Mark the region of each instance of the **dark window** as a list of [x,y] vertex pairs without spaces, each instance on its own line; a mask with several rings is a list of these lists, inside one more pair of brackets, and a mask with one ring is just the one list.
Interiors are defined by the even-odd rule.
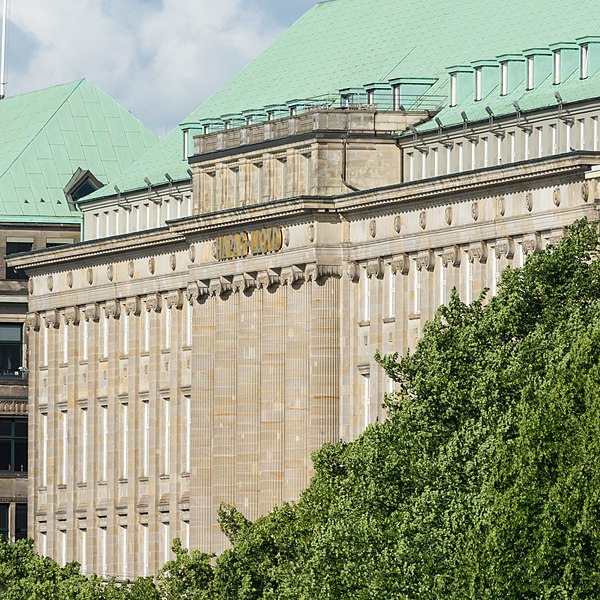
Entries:
[[[31,251],[33,246],[33,242],[6,242],[6,255],[8,255]],[[13,280],[27,280],[28,278],[27,274],[22,270],[17,271],[11,267],[6,267],[6,279]]]
[[27,538],[27,504],[16,504],[15,519],[15,540],[23,539]]
[[22,367],[22,325],[18,324],[5,324],[0,323],[0,377],[21,377],[20,367]]
[[10,505],[5,503],[0,503],[0,535],[5,535],[3,536],[9,537],[9,511]]
[[0,472],[8,472],[23,473],[28,471],[27,459],[28,455],[27,450],[27,421],[24,419],[15,419],[7,420],[0,420]]
[[98,188],[90,179],[86,179],[77,189],[70,194],[73,200],[78,200],[90,194],[98,189]]

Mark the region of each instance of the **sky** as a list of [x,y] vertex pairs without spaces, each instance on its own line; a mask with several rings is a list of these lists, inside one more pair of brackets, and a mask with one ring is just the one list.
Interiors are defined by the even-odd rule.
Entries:
[[9,0],[7,96],[14,95],[86,77],[161,135],[174,127],[319,0],[51,0]]

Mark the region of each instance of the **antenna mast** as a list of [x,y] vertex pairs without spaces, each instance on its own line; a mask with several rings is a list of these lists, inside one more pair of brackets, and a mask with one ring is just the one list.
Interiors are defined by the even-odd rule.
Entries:
[[3,0],[2,29],[2,33],[0,41],[0,100],[5,98],[6,74],[6,59],[7,37],[8,6],[8,0]]

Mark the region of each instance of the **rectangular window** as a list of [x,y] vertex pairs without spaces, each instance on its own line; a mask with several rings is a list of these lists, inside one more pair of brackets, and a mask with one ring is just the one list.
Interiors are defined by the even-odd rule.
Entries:
[[482,138],[483,148],[483,156],[484,168],[487,168],[489,165],[489,140],[486,136]]
[[503,139],[500,135],[497,138],[497,164],[500,165],[503,163]]
[[97,239],[100,238],[100,214],[95,212],[94,217],[94,228],[95,236],[93,236]]
[[363,374],[363,392],[364,414],[364,426],[366,430],[371,421],[370,386],[370,374]]
[[187,302],[186,303],[186,346],[191,348],[193,339],[193,305]]
[[164,336],[165,349],[170,349],[171,345],[171,338],[172,318],[171,309],[166,305],[164,310],[165,328]]
[[42,366],[48,366],[49,350],[49,327],[42,325],[43,335],[43,342],[42,340],[43,347]]
[[580,119],[578,120],[579,128],[579,149],[581,150],[585,150],[586,148],[586,126],[585,119]]
[[[33,247],[33,240],[18,240],[13,241],[7,240],[6,245],[6,255],[11,255],[31,251]],[[24,270],[16,270],[12,267],[6,266],[6,279],[13,280],[28,280],[28,276]]]
[[42,437],[42,455],[41,459],[42,467],[42,486],[47,487],[48,458],[48,417],[47,413],[41,413]]
[[435,148],[431,151],[433,151],[434,175],[435,177],[439,176],[439,148]]
[[129,423],[128,416],[128,404],[121,404],[121,418],[122,440],[122,448],[121,471],[121,479],[128,480],[128,445],[129,441],[128,430]]
[[393,110],[396,111],[400,110],[401,100],[401,93],[400,85],[397,85],[393,86]]
[[116,209],[112,212],[114,212],[114,235],[118,235],[121,233],[120,228],[120,213],[119,209]]
[[102,437],[102,451],[101,474],[101,481],[106,483],[108,472],[108,442],[109,444],[108,435],[108,406],[101,406],[100,409]]
[[84,319],[82,325],[83,336],[82,353],[82,357],[83,361],[88,361],[89,332],[89,325],[88,321]]
[[123,314],[121,318],[122,322],[123,334],[123,353],[126,357],[129,353],[129,348],[130,334],[129,327],[130,329],[129,314]]
[[462,142],[458,142],[460,143],[457,143],[458,153],[458,172],[462,172],[464,168],[464,147]]
[[237,207],[239,204],[239,177],[240,171],[238,167],[231,169],[232,181],[232,191],[233,207]]
[[210,206],[210,210],[213,211],[216,209],[216,188],[217,184],[216,177],[216,173],[212,172],[207,174],[209,178],[209,190]]
[[14,324],[2,323],[0,326],[0,377],[21,377],[21,373],[20,369],[23,365],[23,347],[22,336],[23,332],[21,324]]
[[440,280],[439,284],[440,294],[440,302],[439,300],[440,305],[446,304],[447,288],[447,267],[444,263],[443,256],[440,256]]
[[561,54],[560,50],[558,50],[553,52],[553,67],[554,77],[553,81],[555,85],[561,84]]
[[421,296],[422,278],[422,274],[421,270],[417,268],[416,259],[414,266],[413,283],[413,310],[414,314],[419,314],[421,310]]
[[589,52],[588,46],[589,45],[585,44],[581,46],[580,59],[580,69],[581,79],[586,79],[588,76],[588,60]]
[[256,185],[257,201],[260,202],[263,200],[264,192],[264,180],[263,167],[263,163],[258,163],[255,165],[256,181]]
[[67,563],[67,538],[65,530],[58,530],[58,540],[60,556],[60,565],[64,567]]
[[516,139],[515,132],[509,132],[508,136],[509,136],[510,161],[511,162],[515,162],[516,160]]
[[544,155],[543,140],[543,127],[538,127],[537,129],[536,127],[537,135],[538,153],[538,157],[540,158]]
[[28,469],[28,457],[27,450],[28,440],[26,419],[0,419],[0,472],[21,473],[26,473]]
[[127,577],[128,573],[128,559],[127,536],[127,526],[119,526],[119,537],[120,559],[120,564],[119,575],[123,577]]
[[501,62],[501,95],[504,96],[508,94],[508,62]]
[[556,124],[551,124],[550,127],[551,132],[552,154],[557,154],[558,152],[558,135],[557,128]]
[[483,87],[482,82],[483,84],[482,69],[477,67],[475,70],[475,101],[479,101],[482,99]]
[[492,258],[492,294],[496,296],[498,289],[498,285],[500,272],[499,263],[499,258],[496,254],[495,249],[493,249]]
[[411,153],[407,153],[408,165],[408,181],[413,181],[414,179],[414,156],[412,152]]
[[99,548],[99,552],[98,552],[100,560],[99,560],[101,572],[101,575],[105,577],[108,572],[108,567],[107,560],[108,562],[107,551],[107,531],[106,527],[100,527],[99,530],[98,542]]
[[307,195],[311,195],[313,190],[312,191],[313,183],[313,168],[312,153],[305,154],[306,160],[306,191]]
[[450,105],[452,107],[457,105],[457,75],[458,74],[454,73],[450,75],[451,88]]
[[396,277],[392,270],[391,265],[390,267],[388,281],[388,316],[391,318],[395,317],[396,293]]
[[571,150],[572,146],[572,133],[573,125],[569,123],[565,123],[565,130],[566,136],[564,152],[568,152]]
[[103,314],[102,319],[102,358],[107,359],[108,357],[109,330],[109,321],[107,316]]
[[424,151],[421,154],[421,179],[425,179],[427,175],[427,155]]
[[163,423],[164,453],[163,474],[168,475],[170,472],[170,437],[171,413],[170,398],[163,398]]
[[86,575],[87,569],[87,530],[82,528],[79,532],[79,561],[81,565],[81,572]]
[[150,351],[150,315],[148,310],[144,310],[144,352],[147,353]]
[[10,504],[6,503],[0,503],[0,534],[10,539],[9,518]]
[[531,158],[530,155],[530,142],[531,136],[532,134],[524,130],[523,134],[525,142],[525,159],[528,160]]
[[449,145],[446,149],[446,174],[450,174],[452,171],[452,150],[450,146]]
[[471,153],[471,170],[475,170],[477,167],[477,152],[476,154],[477,147],[477,143],[473,141],[471,143],[470,141]]
[[527,90],[532,90],[535,85],[534,68],[535,64],[534,61],[534,57],[531,56],[527,58]]
[[470,305],[472,302],[473,276],[473,265],[467,252],[465,264],[465,304]]
[[87,480],[87,474],[88,440],[88,412],[87,408],[83,408],[81,412],[81,441],[82,445],[81,452],[82,450],[81,458],[82,456],[81,465],[81,482],[86,484]]
[[190,526],[189,521],[183,521],[182,526],[183,531],[182,534],[182,541],[183,547],[189,550],[190,548]]
[[599,136],[598,117],[594,117],[592,118],[593,128],[593,151],[597,151],[599,147]]
[[68,352],[69,330],[69,326],[65,322],[62,328],[63,332],[63,364],[68,364]]
[[366,268],[363,274],[362,289],[362,321],[370,321],[370,296],[371,292],[370,287],[370,280],[367,275]]
[[25,539],[28,537],[27,520],[27,504],[20,503],[15,505],[15,540]]
[[42,556],[46,557],[48,556],[47,545],[47,532],[43,531],[39,533],[39,543],[38,548],[39,552]]
[[281,198],[286,198],[287,172],[287,159],[285,158],[280,160],[280,167],[281,189]]
[[149,570],[149,545],[148,524],[141,524],[142,562],[142,576],[148,576]]
[[68,411],[61,411],[61,422],[62,444],[62,483],[66,485],[68,477]]
[[170,527],[170,523],[162,523],[163,543],[163,564],[170,560],[171,556],[171,550]]
[[184,445],[185,449],[184,454],[184,473],[190,473],[191,469],[191,397],[185,394],[183,398],[184,402],[184,424],[185,438]]
[[143,471],[142,473],[143,477],[148,477],[149,473],[149,436],[150,434],[149,405],[148,401],[142,401],[142,441],[143,459],[142,463]]

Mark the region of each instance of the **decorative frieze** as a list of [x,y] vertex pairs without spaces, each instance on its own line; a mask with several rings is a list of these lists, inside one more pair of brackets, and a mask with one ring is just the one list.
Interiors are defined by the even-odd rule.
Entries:
[[0,400],[0,414],[12,416],[13,415],[27,415],[28,411],[28,405],[27,400],[16,400],[13,399],[9,400]]
[[488,253],[487,243],[483,241],[471,244],[470,244],[468,252],[469,259],[471,263],[477,262],[484,265],[487,261]]
[[405,253],[398,255],[393,257],[391,261],[391,269],[394,274],[399,273],[403,275],[408,275],[410,268],[410,260],[409,256]]

